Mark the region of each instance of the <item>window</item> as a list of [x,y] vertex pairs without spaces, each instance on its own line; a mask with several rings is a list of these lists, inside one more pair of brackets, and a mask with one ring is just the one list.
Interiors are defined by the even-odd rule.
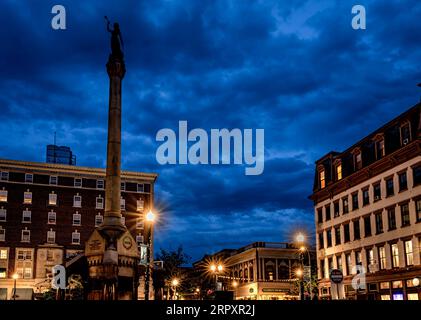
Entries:
[[418,295],[418,293],[407,293],[407,300],[419,300]]
[[7,213],[6,208],[5,210],[2,206],[0,209],[0,222],[6,222],[7,220]]
[[319,240],[319,249],[323,249],[324,247],[324,235],[322,231],[321,234],[320,232],[318,236]]
[[31,211],[30,211],[27,209],[23,211],[22,218],[22,223],[31,223]]
[[48,212],[48,224],[56,224],[56,212],[52,211]]
[[19,249],[16,254],[17,258],[16,265],[16,272],[21,280],[23,278],[26,279],[32,278],[32,250],[23,250]]
[[136,242],[138,246],[141,244],[143,244],[144,240],[144,237],[140,234],[139,233],[136,237]]
[[121,182],[121,191],[126,191],[126,183],[125,182]]
[[364,236],[367,237],[371,236],[372,235],[371,230],[371,216],[368,216],[364,217]]
[[336,258],[337,262],[337,268],[342,271],[343,269],[342,261],[342,257],[341,256],[337,256]]
[[77,211],[75,212],[77,213],[73,214],[72,225],[75,226],[80,226],[81,224],[81,213],[80,215]]
[[81,206],[82,202],[82,197],[78,194],[74,196],[73,201],[73,207],[81,208],[82,204]]
[[101,196],[100,194],[97,198],[96,196],[96,209],[104,209],[104,200]]
[[410,140],[410,127],[409,123],[407,123],[400,127],[401,135],[401,145],[403,146],[408,144]]
[[[367,252],[367,263],[369,267],[368,266],[369,270],[371,265],[371,268],[373,268],[375,264],[374,251],[373,249],[369,249],[365,252]],[[374,271],[369,271],[371,272],[375,271],[373,270]]]
[[341,244],[341,237],[340,228],[339,226],[334,228],[335,230],[335,245],[337,245]]
[[29,173],[25,174],[25,183],[33,183],[33,174],[27,174]]
[[8,195],[8,191],[4,189],[4,186],[2,191],[1,189],[0,192],[0,202],[7,202]]
[[399,253],[398,244],[396,243],[391,245],[392,257],[392,267],[394,268],[398,268],[399,266]]
[[78,188],[82,187],[82,179],[80,178],[75,178],[74,181],[74,187],[78,187]]
[[95,217],[95,227],[97,227],[101,225],[103,221],[103,217],[99,212]]
[[334,217],[339,217],[340,213],[339,212],[339,203],[338,201],[334,203]]
[[350,242],[350,227],[349,223],[345,224],[344,225],[344,241],[345,243]]
[[32,204],[32,191],[31,193],[28,189],[25,193],[24,191],[24,204]]
[[125,218],[123,215],[121,218],[121,224],[124,225],[125,225]]
[[30,230],[27,230],[26,227],[24,231],[23,229],[21,232],[21,242],[30,242]]
[[125,199],[121,197],[120,200],[120,206],[121,210],[125,210]]
[[325,177],[325,171],[323,170],[322,169],[319,173],[319,179],[320,187],[321,189],[325,188],[326,184]]
[[374,197],[374,202],[378,201],[382,198],[381,191],[380,183],[377,183],[373,185]]
[[8,258],[8,253],[7,249],[0,249],[0,260],[7,260]]
[[333,260],[333,258],[328,258],[328,268],[329,272],[334,269]]
[[5,241],[5,233],[7,231],[0,226],[0,241]]
[[104,189],[104,180],[97,180],[96,184],[96,188],[99,189]]
[[144,184],[137,184],[137,192],[144,192]]
[[349,212],[349,208],[348,197],[342,199],[343,209],[343,214],[347,214]]
[[403,288],[403,282],[400,280],[396,280],[398,281],[393,281],[392,284],[392,288],[394,289]]
[[47,232],[47,243],[53,244],[54,243],[55,243],[56,236],[56,232],[51,229],[48,231]]
[[143,229],[144,227],[144,220],[141,218],[137,218],[136,221],[136,229]]
[[360,235],[360,225],[359,220],[354,220],[353,222],[354,236],[354,240],[359,240],[361,236]]
[[327,247],[331,247],[332,245],[332,234],[331,229],[330,229],[326,231],[327,239]]
[[362,266],[360,265],[362,265],[362,255],[361,251],[356,251],[355,255],[356,257],[356,265]]
[[369,189],[367,188],[368,189],[364,189],[363,192],[363,204],[364,206],[369,204]]
[[376,159],[378,160],[384,157],[385,155],[385,148],[384,141],[383,139],[376,141]]
[[406,172],[404,172],[399,174],[399,190],[400,192],[406,190],[407,190],[407,176]]
[[336,173],[337,179],[338,181],[342,179],[342,165],[340,164],[336,166]]
[[393,178],[390,178],[386,180],[386,195],[387,197],[395,195],[394,194],[394,189]]
[[[320,269],[321,277],[324,278],[325,278],[325,264],[324,259],[321,259],[320,262]],[[289,273],[289,269],[288,272],[288,279],[290,278]]]
[[410,220],[409,207],[408,203],[401,205],[401,215],[402,227],[409,226],[410,224]]
[[395,208],[393,207],[387,209],[388,215],[388,225],[389,231],[394,230],[396,229],[396,225]]
[[352,271],[352,264],[351,255],[352,254],[348,253],[345,255],[346,261],[346,265],[347,271],[346,269],[347,275],[350,275]]
[[388,294],[384,295],[381,295],[381,300],[386,301],[390,301],[391,299],[390,300],[390,295]]
[[380,285],[380,289],[382,290],[386,290],[390,289],[390,282],[381,282]]
[[80,243],[80,234],[76,229],[73,233],[72,231],[72,244],[74,244],[79,245]]
[[[137,202],[137,211],[143,211],[144,209],[144,201],[142,199],[138,199]],[[320,222],[322,222],[321,220]],[[320,209],[321,211],[321,208]]]
[[58,177],[56,176],[50,176],[49,180],[49,184],[52,185],[57,185]]
[[54,193],[54,190],[53,192],[49,194],[49,205],[52,206],[56,206],[57,204],[57,194]]
[[413,251],[412,240],[408,240],[404,242],[405,252],[406,261],[406,265],[409,266],[413,265],[414,263]]
[[358,193],[354,193],[353,195],[352,193],[352,210],[357,210],[359,205],[358,200]]
[[383,232],[383,225],[382,212],[380,212],[375,215],[376,229],[376,234],[384,233]]
[[387,269],[386,268],[386,251],[384,246],[378,248],[379,258],[379,263],[380,261],[379,268],[381,270]]
[[331,218],[330,205],[327,205],[325,208],[325,217],[326,219],[324,220],[329,221]]
[[421,184],[421,164],[420,166],[414,167],[413,170],[413,185],[415,186]]
[[362,157],[360,152],[354,155],[354,165],[355,171],[356,171],[362,168]]
[[317,211],[317,221],[318,223],[322,223],[323,221],[323,212],[322,208],[318,208]]
[[416,217],[417,222],[421,222],[421,199],[418,199],[415,201]]
[[9,179],[9,172],[2,171],[0,175],[0,180],[3,181],[8,181]]

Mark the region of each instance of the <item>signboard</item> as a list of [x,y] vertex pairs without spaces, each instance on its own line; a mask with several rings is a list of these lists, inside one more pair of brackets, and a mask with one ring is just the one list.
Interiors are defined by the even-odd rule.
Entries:
[[333,283],[338,284],[340,284],[343,280],[343,274],[341,270],[337,269],[332,269],[330,272],[330,279]]
[[140,261],[139,264],[142,265],[147,266],[148,262],[147,256],[148,246],[144,244],[139,244],[140,257]]

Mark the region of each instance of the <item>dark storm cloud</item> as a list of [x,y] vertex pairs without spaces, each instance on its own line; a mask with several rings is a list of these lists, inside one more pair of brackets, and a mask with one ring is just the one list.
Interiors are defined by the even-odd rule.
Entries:
[[[353,1],[222,1],[60,1],[67,9],[67,31],[53,31],[50,25],[53,1],[3,1],[1,5],[0,100],[1,121],[0,136],[14,138],[0,140],[0,157],[17,159],[43,161],[45,144],[52,142],[53,133],[57,130],[58,142],[73,147],[80,165],[104,166],[108,99],[108,80],[105,67],[109,46],[109,36],[105,31],[104,15],[120,22],[124,40],[127,71],[123,87],[123,169],[159,172],[156,204],[163,210],[157,238],[159,246],[182,243],[196,259],[203,253],[226,247],[236,247],[252,241],[272,241],[289,240],[290,227],[313,229],[312,203],[306,198],[312,191],[314,161],[330,150],[342,150],[417,102],[419,93],[414,85],[420,81],[420,5],[418,1],[362,1],[367,10],[367,30],[355,31],[351,27]],[[187,120],[190,128],[265,128],[265,170],[262,176],[244,176],[244,166],[159,166],[155,159],[155,133],[162,128],[177,129],[179,120]]]

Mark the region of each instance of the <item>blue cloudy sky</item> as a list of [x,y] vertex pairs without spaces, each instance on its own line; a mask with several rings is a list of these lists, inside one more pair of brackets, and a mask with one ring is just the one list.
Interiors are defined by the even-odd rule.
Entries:
[[[351,28],[351,9],[356,1],[239,1],[198,0],[186,1],[159,0],[147,1],[18,1],[2,0],[0,6],[0,71],[0,158],[45,161],[45,145],[51,143],[56,130],[59,144],[71,146],[77,156],[79,165],[105,167],[108,94],[108,79],[105,68],[109,47],[109,35],[105,32],[104,14],[119,22],[124,36],[127,73],[123,85],[123,169],[156,172],[160,174],[156,188],[156,202],[162,213],[156,239],[158,247],[174,248],[181,243],[193,259],[225,247],[234,248],[256,241],[289,241],[295,229],[313,229],[312,203],[306,198],[312,192],[314,161],[332,149],[341,151],[419,101],[421,93],[416,85],[420,80],[421,1],[359,1],[367,10],[367,29],[356,31]],[[159,166],[154,154],[159,144],[154,138],[160,128],[177,128],[178,120],[187,120],[190,128],[265,128],[265,172],[259,176],[245,176],[243,166]],[[56,31],[51,28],[51,7],[59,3],[67,8],[67,31]]]

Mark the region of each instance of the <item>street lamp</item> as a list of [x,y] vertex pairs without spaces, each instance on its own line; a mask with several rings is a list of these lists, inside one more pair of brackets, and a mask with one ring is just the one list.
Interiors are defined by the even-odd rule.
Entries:
[[310,253],[306,246],[305,245],[306,236],[301,232],[295,236],[296,243],[300,245],[299,249],[300,253],[300,258],[302,265],[303,270],[304,268],[304,258],[303,256],[305,252],[307,252],[308,260],[308,267],[310,271],[309,287],[310,295],[310,299],[314,298],[313,297],[312,289],[311,274],[311,258]]
[[16,273],[15,272],[12,276],[12,277],[14,280],[14,289],[13,300],[16,300],[16,288],[17,280],[19,277],[20,276]]
[[217,288],[218,277],[218,273],[220,273],[222,272],[224,268],[222,264],[214,265],[216,264],[211,264],[210,267],[211,272],[215,274],[215,292]]
[[174,278],[171,282],[172,287],[174,288],[173,291],[174,292],[173,295],[173,299],[174,301],[177,295],[177,291],[176,293],[177,287],[179,284],[179,280],[176,278]]
[[149,210],[146,215],[145,219],[148,225],[147,244],[147,258],[146,272],[145,279],[145,300],[149,300],[149,292],[150,286],[149,282],[150,278],[150,268],[151,252],[151,248],[153,228],[153,224],[155,220],[155,214],[151,211],[153,210]]
[[304,234],[300,232],[300,234],[299,232],[296,236],[296,242],[299,243],[304,243],[305,241],[305,236]]

